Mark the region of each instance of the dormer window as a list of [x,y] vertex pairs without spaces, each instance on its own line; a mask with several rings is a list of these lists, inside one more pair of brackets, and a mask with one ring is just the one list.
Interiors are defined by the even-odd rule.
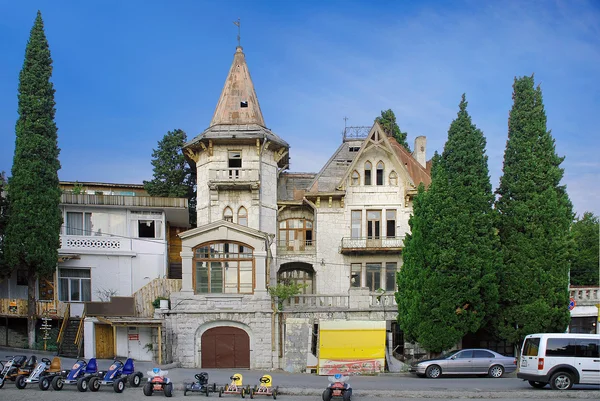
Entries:
[[372,185],[371,177],[372,169],[372,164],[368,161],[367,161],[364,166],[364,171],[365,175],[364,180],[364,185]]
[[248,101],[241,101],[240,103],[240,107],[243,108],[247,108],[248,106]]
[[359,146],[349,146],[349,152],[357,152],[361,149],[360,148]]

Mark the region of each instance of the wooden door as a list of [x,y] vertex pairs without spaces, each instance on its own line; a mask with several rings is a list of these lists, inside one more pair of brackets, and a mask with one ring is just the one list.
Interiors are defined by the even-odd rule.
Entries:
[[101,359],[110,359],[115,356],[114,347],[114,336],[113,329],[111,325],[99,324],[95,324],[96,357],[96,358]]
[[201,360],[202,368],[250,368],[250,347],[249,336],[244,330],[233,327],[224,326],[210,329],[205,332],[201,338]]

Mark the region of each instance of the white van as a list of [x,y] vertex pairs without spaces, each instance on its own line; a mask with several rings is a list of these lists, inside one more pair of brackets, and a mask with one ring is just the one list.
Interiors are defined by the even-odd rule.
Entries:
[[563,390],[571,389],[574,384],[600,384],[600,334],[549,333],[527,335],[524,340],[517,377],[529,381],[530,385],[536,388],[543,388],[549,383],[552,389]]

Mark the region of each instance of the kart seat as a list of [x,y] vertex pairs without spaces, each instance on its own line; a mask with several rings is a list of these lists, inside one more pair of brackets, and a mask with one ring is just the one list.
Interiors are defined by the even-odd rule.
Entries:
[[36,366],[37,362],[37,357],[34,355],[32,355],[22,368],[26,368],[25,369],[31,368],[32,369]]
[[54,357],[52,360],[52,361],[48,370],[49,373],[57,373],[62,371],[61,366],[61,361],[59,357]]
[[206,385],[208,382],[208,380],[209,376],[207,372],[202,372],[200,373],[195,375],[195,377],[198,381],[198,383],[202,385]]
[[123,367],[123,375],[129,375],[134,373],[134,363],[132,358],[128,358],[125,363]]
[[27,358],[25,355],[17,355],[19,356],[15,356],[13,360],[13,364],[19,367],[21,366],[26,362]]
[[86,366],[85,373],[86,374],[93,374],[97,373],[98,368],[97,366],[97,362],[96,358],[91,358],[87,364]]

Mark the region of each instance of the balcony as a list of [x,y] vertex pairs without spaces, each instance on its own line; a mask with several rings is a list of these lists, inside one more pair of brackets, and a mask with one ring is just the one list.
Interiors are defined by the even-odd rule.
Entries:
[[132,248],[131,243],[131,239],[127,238],[95,236],[72,236],[60,235],[60,251],[69,252],[75,252],[101,250],[104,251],[109,250],[119,252],[130,252]]
[[281,304],[284,312],[312,312],[357,310],[364,311],[376,311],[397,312],[397,306],[394,292],[370,292],[368,288],[351,288],[349,294],[328,294],[324,295],[308,294],[298,295],[286,300]]
[[286,243],[280,244],[277,247],[277,254],[289,254],[310,255],[314,255],[316,251],[316,247],[313,240],[293,240]]
[[[28,317],[28,299],[4,299],[0,299],[0,316],[11,317]],[[56,301],[36,301],[36,314],[41,317],[46,316],[55,319],[62,318],[66,310],[67,304],[66,302]]]
[[235,168],[221,168],[217,169],[209,169],[209,180],[208,184],[210,189],[258,189],[259,185],[259,174],[257,169]]
[[403,247],[404,236],[400,237],[392,237],[370,238],[366,237],[360,238],[344,237],[341,242],[340,253],[345,254],[364,254],[387,253],[399,253],[402,251]]
[[591,306],[595,305],[600,304],[600,287],[576,287],[572,286],[570,289],[570,297],[574,299],[578,306]]
[[184,198],[174,198],[162,197],[140,196],[108,195],[103,195],[63,193],[61,196],[61,204],[74,205],[91,205],[108,206],[129,207],[152,208],[179,208],[187,210],[188,206],[188,200]]

